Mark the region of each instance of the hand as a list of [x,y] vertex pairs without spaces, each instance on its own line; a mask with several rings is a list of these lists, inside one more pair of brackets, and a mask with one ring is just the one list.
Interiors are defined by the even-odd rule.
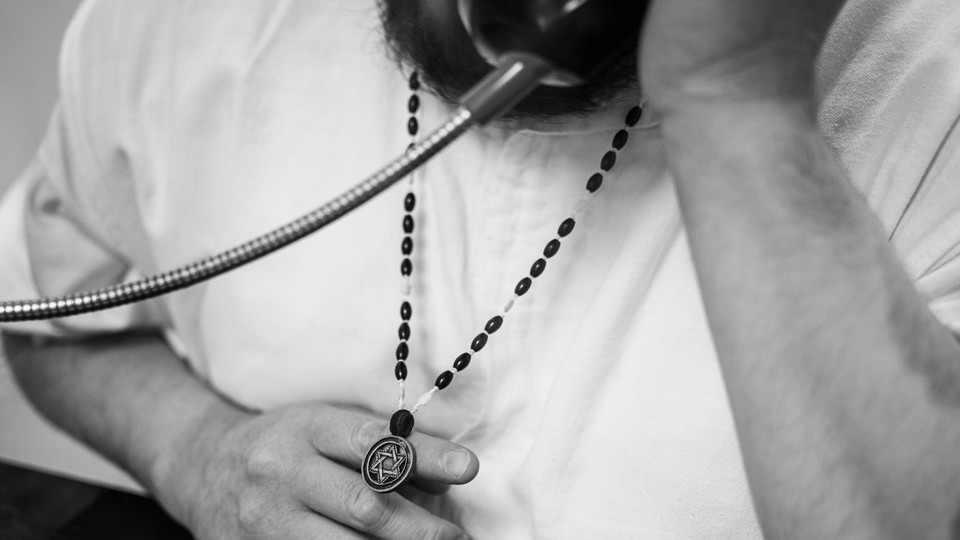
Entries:
[[697,105],[775,99],[812,99],[812,80],[815,59],[826,33],[845,0],[653,0],[649,8],[640,47],[640,77],[646,96],[653,105],[666,114]]
[[[370,445],[387,434],[386,421],[378,421],[362,414],[317,404],[290,407],[260,415],[236,415],[220,430],[202,430],[205,434],[190,442],[184,455],[178,456],[179,470],[173,473],[167,492],[186,498],[173,508],[200,539],[234,539],[366,538],[464,538],[460,528],[424,510],[398,493],[380,495],[368,489],[357,470]],[[479,472],[477,456],[455,443],[416,433],[408,438],[417,451],[415,476],[425,489],[435,491],[438,486],[467,483]]]

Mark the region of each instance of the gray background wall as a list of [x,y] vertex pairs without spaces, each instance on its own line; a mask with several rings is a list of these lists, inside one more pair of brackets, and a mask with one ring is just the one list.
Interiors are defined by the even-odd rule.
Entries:
[[45,128],[47,119],[56,96],[56,60],[61,36],[72,14],[79,2],[75,0],[0,0],[0,190],[4,189],[30,158]]

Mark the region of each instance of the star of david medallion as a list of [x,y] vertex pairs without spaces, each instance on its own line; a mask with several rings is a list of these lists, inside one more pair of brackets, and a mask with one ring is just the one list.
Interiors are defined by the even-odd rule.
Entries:
[[394,491],[407,481],[413,470],[415,463],[415,455],[413,447],[406,439],[395,436],[389,436],[380,440],[372,446],[364,459],[361,470],[364,480],[370,489],[379,493],[386,493]]

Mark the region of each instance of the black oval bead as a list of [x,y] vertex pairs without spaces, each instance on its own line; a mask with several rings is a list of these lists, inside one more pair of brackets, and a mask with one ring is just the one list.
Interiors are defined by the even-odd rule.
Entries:
[[404,361],[408,358],[409,350],[408,344],[404,341],[398,344],[396,351],[396,359],[399,361]]
[[525,277],[519,281],[515,289],[515,294],[518,296],[522,296],[528,292],[532,284],[531,278]]
[[532,265],[530,270],[530,274],[533,278],[537,278],[544,272],[546,265],[546,260],[540,258]]
[[501,328],[504,319],[500,316],[495,316],[489,320],[485,326],[485,333],[492,334]]
[[409,235],[403,238],[401,249],[403,255],[410,255],[413,250],[413,240]]
[[409,276],[412,272],[412,261],[408,258],[404,258],[401,264],[401,274],[405,276]]
[[414,230],[414,221],[412,216],[406,215],[403,219],[403,229],[406,234],[412,234]]
[[411,320],[412,312],[412,307],[409,302],[405,301],[401,304],[400,312],[402,320],[407,321]]
[[420,103],[420,98],[416,95],[411,95],[408,101],[408,111],[412,114],[416,113],[419,109]]
[[606,172],[610,171],[616,163],[617,155],[615,151],[608,151],[603,157],[601,161],[601,169]]
[[399,339],[405,341],[409,339],[411,334],[411,330],[409,324],[404,322],[399,326],[398,333]]
[[560,240],[554,239],[547,244],[544,249],[543,254],[546,258],[550,258],[554,256],[558,251],[560,247]]
[[612,147],[618,150],[622,149],[626,144],[629,137],[629,133],[625,130],[622,129],[615,134],[612,143]]
[[454,374],[450,371],[445,371],[439,375],[435,381],[435,385],[438,389],[442,390],[449,386],[453,379]]
[[626,118],[625,123],[628,127],[633,127],[638,123],[642,116],[642,108],[638,106],[634,106],[628,113]]
[[486,344],[489,336],[485,333],[480,333],[473,340],[471,345],[471,349],[474,353],[478,352],[483,349]]
[[414,210],[416,202],[416,196],[412,193],[408,193],[405,198],[404,203],[404,207],[407,212],[411,212]]
[[395,368],[395,376],[397,380],[406,380],[408,373],[407,367],[404,361],[397,361]]
[[408,81],[409,89],[415,91],[419,90],[421,87],[421,85],[418,72],[413,72],[410,76]]
[[574,228],[576,223],[573,218],[568,218],[562,222],[558,230],[558,235],[562,238],[568,236],[572,232]]
[[411,434],[415,422],[413,414],[409,411],[405,409],[400,409],[393,414],[390,421],[390,431],[392,435],[405,438]]
[[453,366],[458,372],[463,371],[468,367],[473,356],[467,353],[463,353],[455,359]]
[[413,136],[417,134],[419,129],[419,125],[418,121],[415,117],[411,117],[408,121],[407,128],[409,136]]
[[586,187],[589,192],[594,193],[600,188],[603,182],[603,175],[599,173],[595,173],[595,174],[591,176],[587,183]]

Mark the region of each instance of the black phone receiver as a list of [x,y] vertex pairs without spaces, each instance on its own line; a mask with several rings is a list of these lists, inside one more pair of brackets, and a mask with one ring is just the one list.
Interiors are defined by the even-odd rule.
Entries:
[[495,67],[500,67],[517,53],[532,55],[547,62],[552,68],[552,73],[541,79],[541,83],[557,86],[569,86],[582,83],[628,46],[637,47],[639,31],[649,0],[459,0],[459,14],[481,55]]
[[473,123],[484,125],[512,107],[541,84],[570,86],[582,83],[629,46],[636,47],[648,0],[458,0],[459,14],[479,53],[496,68],[460,99],[461,108],[469,113]]

